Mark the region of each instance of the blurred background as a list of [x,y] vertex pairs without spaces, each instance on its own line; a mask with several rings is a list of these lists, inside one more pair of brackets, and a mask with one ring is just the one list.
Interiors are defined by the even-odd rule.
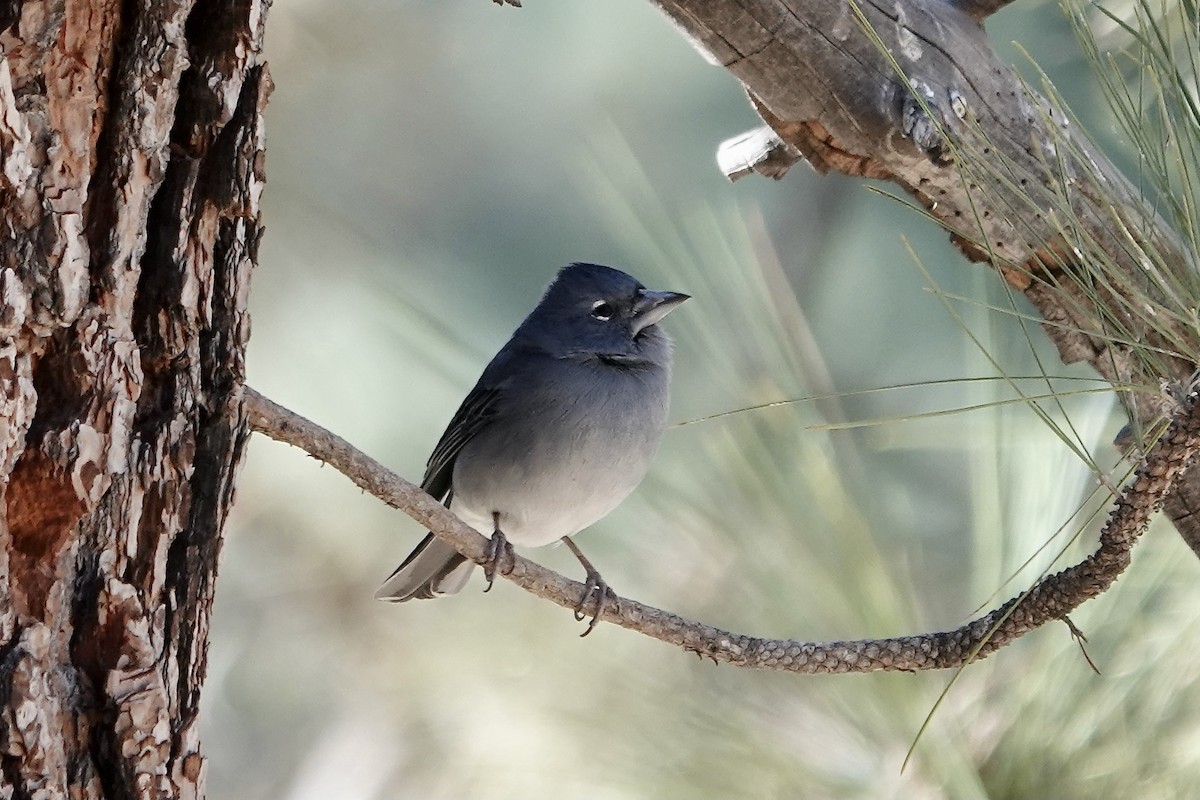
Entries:
[[[636,494],[580,542],[617,593],[741,633],[812,640],[900,635],[955,626],[1093,547],[1099,471],[1119,481],[1125,470],[1109,443],[1124,421],[1086,369],[1062,367],[1026,308],[988,269],[966,263],[932,224],[860,181],[818,176],[802,164],[778,184],[755,176],[730,185],[714,166],[717,143],[758,124],[734,78],[705,62],[646,0],[570,3],[529,0],[518,10],[479,0],[287,0],[269,12],[267,50],[276,89],[268,109],[267,232],[254,282],[250,384],[339,434],[413,481],[456,406],[560,265],[579,259],[621,266],[649,285],[695,296],[665,323],[676,342],[673,420],[652,473]],[[300,452],[255,436],[223,553],[203,717],[210,797],[219,800],[350,798],[1191,798],[1199,775],[1200,564],[1166,523],[1155,524],[1118,586],[1073,616],[1102,675],[1093,672],[1064,625],[1046,627],[961,673],[807,677],[721,667],[611,625],[582,640],[571,614],[501,582],[485,597],[479,576],[459,597],[389,606],[371,595],[425,531]],[[1020,41],[1118,161],[1129,161],[1058,6],[1027,0],[999,14],[988,26],[995,45],[1030,75]],[[1066,396],[1043,407],[1062,427],[1052,430],[996,375],[1037,376],[1044,370]],[[524,553],[577,579],[581,570],[562,547]],[[800,402],[704,420],[710,416],[779,400]],[[1026,394],[1046,394],[1046,381],[1014,381]],[[907,769],[900,766],[931,712]]]

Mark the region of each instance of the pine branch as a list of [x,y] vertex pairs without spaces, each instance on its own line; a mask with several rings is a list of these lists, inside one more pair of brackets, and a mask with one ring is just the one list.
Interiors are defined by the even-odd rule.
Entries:
[[[951,631],[885,639],[817,643],[761,638],[718,629],[626,598],[607,606],[600,618],[702,656],[740,666],[811,674],[826,673],[923,670],[958,667],[986,656],[1049,621],[1063,618],[1084,602],[1104,592],[1129,564],[1131,549],[1200,448],[1200,404],[1193,393],[1181,407],[1165,433],[1147,453],[1142,464],[1118,498],[1102,532],[1097,550],[1078,564],[1041,580],[1032,589],[973,622]],[[476,563],[485,561],[487,540],[421,489],[387,469],[335,435],[245,387],[245,413],[250,428],[301,449],[343,473],[359,487],[412,517]],[[572,610],[585,587],[518,555],[511,573],[503,576],[527,591]]]

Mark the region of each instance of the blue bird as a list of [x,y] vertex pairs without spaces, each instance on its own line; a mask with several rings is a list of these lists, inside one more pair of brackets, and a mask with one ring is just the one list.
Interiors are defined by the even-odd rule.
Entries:
[[[604,517],[623,501],[644,478],[667,425],[672,344],[658,323],[689,295],[647,289],[626,273],[600,265],[577,263],[562,268],[537,305],[488,365],[455,414],[428,461],[422,487],[491,542],[484,570],[490,588],[498,564],[511,559],[511,545],[542,546],[561,539],[579,559],[587,574],[585,591],[575,609],[580,620],[594,595],[590,632],[612,596],[606,584],[570,537]],[[429,533],[379,589],[374,597],[393,602],[431,598],[461,591],[475,566],[447,543]]]

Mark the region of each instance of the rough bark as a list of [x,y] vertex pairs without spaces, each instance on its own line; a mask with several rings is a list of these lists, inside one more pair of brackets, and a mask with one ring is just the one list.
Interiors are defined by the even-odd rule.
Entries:
[[[986,39],[982,21],[1007,0],[654,0],[697,44],[744,83],[758,111],[779,141],[779,148],[764,146],[761,137],[741,137],[722,151],[721,163],[732,177],[753,170],[778,178],[787,161],[802,157],[817,169],[890,181],[903,188],[950,231],[968,259],[990,261],[1013,287],[1023,292],[1047,319],[1046,329],[1066,363],[1088,360],[1103,377],[1122,385],[1187,384],[1196,368],[1192,358],[1165,358],[1149,364],[1143,346],[1163,346],[1163,336],[1130,313],[1134,291],[1154,291],[1142,281],[1135,246],[1153,246],[1176,273],[1197,270],[1197,254],[1189,253],[1114,167],[1068,126],[1065,115],[1023,85],[1013,70],[998,58]],[[1069,203],[1085,234],[1124,270],[1123,283],[1114,283],[1099,303],[1082,290],[1077,275],[1091,268],[1089,256],[1066,245],[1049,220],[1063,202]],[[1183,537],[1200,555],[1200,520],[1189,512],[1200,493],[1200,473],[1192,472],[1166,508]],[[1121,397],[1140,430],[1149,430],[1171,412],[1169,393],[1124,392]],[[982,186],[987,173],[956,157],[954,144],[1005,167]],[[1180,340],[1194,341],[1194,332],[1177,330]]]
[[217,556],[245,437],[241,400],[249,280],[260,233],[259,198],[262,185],[262,111],[270,84],[260,57],[265,6],[261,0],[149,0],[138,5],[105,0],[11,0],[0,5],[0,272],[0,570],[0,797],[196,797],[202,794],[204,767],[196,725]]

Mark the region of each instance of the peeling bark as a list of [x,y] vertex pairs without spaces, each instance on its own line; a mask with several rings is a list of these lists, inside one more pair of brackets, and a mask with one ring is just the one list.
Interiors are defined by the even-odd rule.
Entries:
[[[890,181],[904,189],[946,227],[968,260],[989,262],[1039,309],[1064,362],[1088,361],[1103,377],[1121,385],[1188,385],[1197,366],[1190,358],[1165,358],[1151,365],[1128,339],[1169,350],[1163,336],[1130,313],[1132,290],[1153,294],[1129,245],[1153,247],[1177,274],[1196,271],[1200,264],[1112,164],[1072,130],[1062,112],[1024,86],[1014,71],[997,57],[987,41],[981,22],[1008,0],[653,0],[698,46],[742,81],[760,115],[777,137],[778,146],[763,146],[761,135],[742,138],[754,144],[722,157],[731,178],[754,171],[775,177],[801,156],[816,169]],[[1200,556],[1200,519],[1187,510],[1200,504],[1200,473],[1192,472],[1165,508],[1183,537]],[[1121,398],[1139,430],[1150,430],[1170,415],[1175,402],[1168,393],[1122,392]],[[1097,250],[1120,263],[1123,273],[1098,303],[1083,292],[1075,275],[1086,275]],[[1060,238],[1049,218],[1066,201],[1096,245],[1091,253],[1077,252]],[[982,173],[955,159],[955,144],[1004,166],[1004,176]],[[1180,341],[1194,341],[1194,332],[1180,328],[1173,332]],[[868,37],[859,12],[880,41]]]
[[232,497],[246,432],[241,410],[249,280],[261,232],[259,200],[263,182],[263,109],[271,86],[261,55],[265,3],[260,0],[155,0],[137,5],[103,0],[26,0],[0,8],[0,392],[0,746],[0,797],[201,797],[204,771],[196,724],[220,534]]

